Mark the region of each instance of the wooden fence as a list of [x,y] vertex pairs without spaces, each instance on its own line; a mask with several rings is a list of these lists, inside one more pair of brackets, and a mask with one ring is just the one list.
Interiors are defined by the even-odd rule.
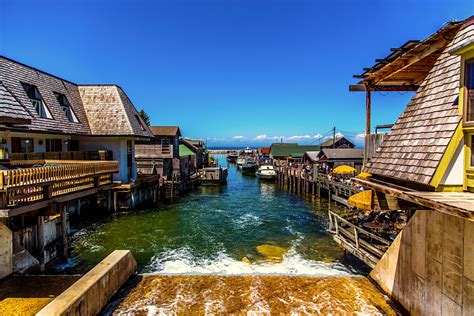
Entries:
[[119,171],[118,161],[100,161],[92,162],[88,161],[87,163],[68,163],[56,166],[52,166],[11,170],[0,170],[0,207],[4,208],[46,199],[90,188],[99,187],[113,182],[112,174]]
[[375,267],[376,264],[391,244],[391,242],[385,239],[355,225],[331,211],[328,211],[329,219],[329,230],[336,242],[337,242],[344,248],[362,260],[371,267]]

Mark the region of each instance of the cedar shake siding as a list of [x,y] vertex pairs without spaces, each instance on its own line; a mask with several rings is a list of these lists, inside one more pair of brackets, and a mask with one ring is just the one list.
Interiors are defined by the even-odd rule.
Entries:
[[365,171],[379,176],[397,179],[401,181],[429,185],[452,137],[462,118],[458,110],[458,102],[460,78],[460,57],[451,55],[448,52],[462,41],[474,38],[474,24],[458,31],[453,39],[443,51],[402,114],[385,138],[372,159],[367,163]]
[[126,95],[121,88],[115,85],[80,85],[78,87],[83,103],[85,111],[89,121],[91,131],[93,135],[115,135],[153,137],[152,133],[140,117],[138,113]]

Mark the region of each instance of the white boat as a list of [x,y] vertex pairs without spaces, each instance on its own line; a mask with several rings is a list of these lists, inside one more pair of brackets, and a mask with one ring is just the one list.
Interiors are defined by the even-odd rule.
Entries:
[[253,154],[253,150],[249,147],[246,147],[244,150],[244,154],[247,155],[251,155]]
[[244,163],[245,165],[246,159],[246,157],[244,156],[239,156],[236,161],[237,167],[241,168]]
[[276,178],[277,174],[273,166],[274,165],[270,165],[264,164],[266,165],[261,165],[258,169],[256,173],[259,178],[259,179],[266,180],[272,180]]

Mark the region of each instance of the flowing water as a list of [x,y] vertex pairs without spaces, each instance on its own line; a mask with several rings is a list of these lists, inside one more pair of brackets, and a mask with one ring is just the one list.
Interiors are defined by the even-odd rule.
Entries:
[[[287,302],[287,309],[277,308],[272,310],[286,313],[302,307],[293,307],[291,300],[307,301],[314,305],[323,298],[327,305],[316,304],[320,311],[340,311],[346,308],[352,311],[388,311],[366,297],[378,296],[381,301],[385,300],[364,276],[368,271],[364,264],[351,256],[345,255],[327,232],[327,211],[329,206],[326,199],[300,197],[286,191],[275,183],[260,182],[253,176],[242,175],[234,165],[230,165],[227,185],[220,187],[202,187],[178,199],[174,204],[143,212],[123,214],[95,224],[78,232],[72,244],[72,257],[68,264],[58,267],[71,272],[85,272],[115,249],[130,249],[137,261],[140,274],[145,275],[120,301],[119,311],[126,312],[131,310],[143,314],[204,312],[216,302],[220,302],[216,311],[264,311],[270,301],[260,300],[257,296],[275,292],[277,288],[300,288],[299,293],[287,292],[272,304]],[[350,296],[351,307],[344,306],[341,302]],[[220,163],[226,165],[225,156],[218,156]],[[167,284],[165,293],[159,284]],[[194,301],[195,306],[183,298]],[[321,309],[323,305],[334,309]],[[302,291],[303,285],[307,286],[307,290]],[[342,285],[347,291],[340,291]],[[230,297],[235,297],[230,304]]]

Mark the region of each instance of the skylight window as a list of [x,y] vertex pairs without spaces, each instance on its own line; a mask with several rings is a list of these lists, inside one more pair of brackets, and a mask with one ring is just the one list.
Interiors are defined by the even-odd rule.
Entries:
[[68,118],[69,122],[73,122],[75,123],[79,122],[76,116],[73,111],[71,106],[66,96],[65,95],[60,93],[54,92],[55,95],[66,117]]
[[36,112],[41,118],[52,118],[52,116],[49,110],[46,105],[45,105],[37,87],[36,86],[25,83],[21,83]]

